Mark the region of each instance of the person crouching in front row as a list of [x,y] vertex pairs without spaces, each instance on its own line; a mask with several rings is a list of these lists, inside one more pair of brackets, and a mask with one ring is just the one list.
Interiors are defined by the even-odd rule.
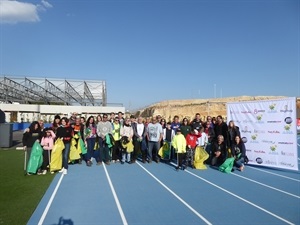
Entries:
[[219,166],[226,160],[227,156],[227,152],[226,145],[224,141],[224,137],[222,135],[218,135],[217,140],[217,142],[213,143],[212,148],[212,158],[211,165],[214,166]]

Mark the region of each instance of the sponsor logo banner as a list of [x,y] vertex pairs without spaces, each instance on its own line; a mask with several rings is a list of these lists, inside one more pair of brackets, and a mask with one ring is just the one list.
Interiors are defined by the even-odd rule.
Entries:
[[262,101],[240,102],[227,103],[227,121],[233,120],[240,130],[242,138],[246,146],[246,153],[249,159],[249,164],[274,167],[294,170],[298,170],[297,137],[297,128],[300,133],[300,118],[296,120],[296,98],[286,98],[284,99]]

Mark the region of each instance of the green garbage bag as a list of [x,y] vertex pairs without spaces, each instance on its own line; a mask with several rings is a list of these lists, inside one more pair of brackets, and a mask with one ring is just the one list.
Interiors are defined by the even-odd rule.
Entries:
[[27,173],[31,173],[35,174],[40,167],[42,166],[43,160],[43,149],[40,144],[40,143],[36,141],[32,147],[31,154],[28,163],[27,169]]
[[158,154],[162,159],[170,159],[171,148],[170,144],[166,141],[162,144],[164,145],[159,149]]
[[234,157],[230,157],[232,158],[227,158],[222,165],[219,166],[219,171],[226,173],[231,173],[234,163],[234,159],[235,161]]
[[79,137],[79,142],[77,147],[79,152],[83,153],[81,154],[86,154],[87,153],[87,149],[82,139],[80,138]]

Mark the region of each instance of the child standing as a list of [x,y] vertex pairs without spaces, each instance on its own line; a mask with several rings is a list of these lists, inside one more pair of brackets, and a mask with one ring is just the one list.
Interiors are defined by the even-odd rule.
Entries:
[[204,131],[204,127],[202,127],[201,126],[200,131],[199,133],[201,134],[200,138],[199,136],[197,140],[197,145],[203,148],[204,149],[205,149],[208,142],[208,137],[206,133]]
[[178,170],[180,166],[183,171],[185,169],[185,165],[184,167],[183,162],[185,157],[186,149],[186,140],[184,136],[181,132],[181,129],[179,128],[177,128],[175,137],[174,137],[172,141],[172,145],[177,153],[177,165],[176,170]]
[[175,133],[173,129],[171,127],[171,122],[169,122],[166,124],[166,128],[163,129],[163,141],[168,143],[169,148],[168,157],[169,157],[168,160],[172,160],[170,159],[174,158],[174,154],[175,155],[171,144],[173,139],[175,135]]
[[188,165],[189,163],[191,167],[194,168],[194,159],[195,149],[197,144],[197,140],[199,137],[200,136],[197,130],[195,129],[196,130],[191,130],[191,131],[188,135],[187,133],[186,140],[187,148],[186,159]]
[[48,129],[43,130],[45,131],[44,136],[43,136],[41,141],[41,145],[43,148],[44,149],[43,154],[43,160],[42,169],[42,173],[37,173],[39,174],[43,174],[44,176],[47,172],[47,169],[49,166],[50,165],[51,153],[54,143],[54,138],[55,140],[56,136],[52,130],[48,128]]

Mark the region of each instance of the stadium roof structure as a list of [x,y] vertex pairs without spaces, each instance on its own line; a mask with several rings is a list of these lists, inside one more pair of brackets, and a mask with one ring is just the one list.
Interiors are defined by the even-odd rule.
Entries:
[[7,103],[12,103],[17,102],[23,104],[39,104],[72,105],[95,106],[107,106],[106,82],[102,80],[74,80],[70,79],[48,78],[26,77],[0,76],[0,101]]

